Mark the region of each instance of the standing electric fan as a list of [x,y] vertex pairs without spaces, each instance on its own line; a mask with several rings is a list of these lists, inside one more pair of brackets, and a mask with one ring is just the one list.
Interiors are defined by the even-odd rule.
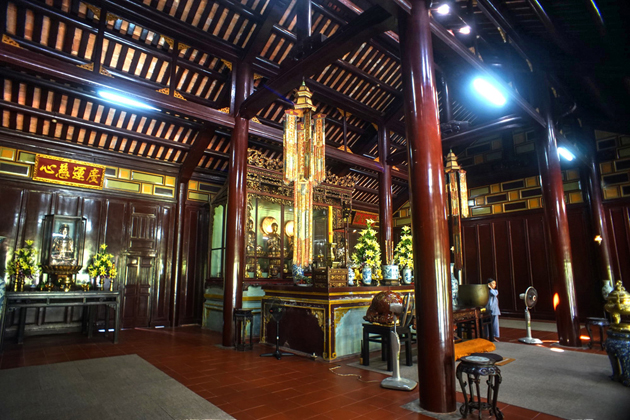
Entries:
[[396,390],[412,391],[417,386],[417,382],[400,376],[399,360],[400,346],[400,340],[396,330],[396,315],[400,317],[400,323],[401,327],[409,327],[412,321],[415,305],[414,299],[409,292],[404,299],[402,304],[396,303],[390,304],[389,309],[394,317],[393,321],[394,325],[393,331],[390,331],[390,339],[391,347],[390,351],[393,358],[393,373],[391,377],[385,378],[381,383],[381,387]]
[[282,356],[293,356],[292,353],[281,352],[279,348],[279,335],[280,321],[284,314],[284,308],[281,304],[279,299],[274,298],[269,301],[265,306],[267,311],[276,322],[276,348],[275,352],[262,354],[259,356],[264,357],[276,357],[279,361]]
[[527,288],[526,292],[519,295],[522,300],[524,300],[525,306],[525,312],[526,328],[527,336],[519,339],[519,341],[529,344],[542,344],[542,341],[540,339],[532,338],[531,331],[531,316],[529,310],[535,306],[537,302],[538,296],[536,289],[531,286]]

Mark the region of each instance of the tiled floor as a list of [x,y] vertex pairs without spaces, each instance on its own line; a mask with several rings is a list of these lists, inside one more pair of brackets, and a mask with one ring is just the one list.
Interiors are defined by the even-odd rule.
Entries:
[[[277,419],[429,419],[400,407],[418,398],[418,392],[404,392],[382,389],[379,384],[384,376],[374,372],[360,371],[362,377],[342,375],[356,374],[357,370],[345,365],[358,359],[347,359],[335,365],[302,357],[262,358],[258,354],[270,351],[271,347],[255,345],[253,351],[241,352],[220,347],[221,335],[196,327],[185,327],[174,329],[139,329],[122,331],[119,344],[115,345],[99,336],[89,341],[81,335],[75,334],[27,337],[22,347],[8,341],[0,358],[0,369],[127,354],[137,354],[215,405],[240,420],[272,418]],[[519,407],[498,403],[508,420],[532,419],[541,420],[557,418]],[[515,342],[524,335],[524,330],[501,328],[501,340]],[[535,336],[545,341],[548,347],[557,338],[555,333],[535,332]],[[601,350],[579,350],[604,354]],[[462,395],[457,393],[458,401],[462,401]]]

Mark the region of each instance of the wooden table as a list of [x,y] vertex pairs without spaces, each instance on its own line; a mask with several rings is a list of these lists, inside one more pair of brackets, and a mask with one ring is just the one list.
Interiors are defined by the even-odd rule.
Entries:
[[[95,308],[100,305],[104,305],[115,310],[115,325],[113,342],[117,344],[120,327],[120,291],[73,291],[69,292],[57,291],[42,291],[14,292],[6,291],[5,302],[0,319],[0,351],[2,351],[2,346],[5,329],[6,312],[11,312],[18,308],[22,309],[42,307],[67,307],[80,306],[88,309],[84,315],[84,325],[87,325],[88,338],[91,338],[96,314]],[[17,344],[23,344],[26,316],[26,310],[21,310],[17,335]],[[106,321],[109,321],[109,311],[106,311]],[[108,327],[108,322],[106,322],[106,334]]]

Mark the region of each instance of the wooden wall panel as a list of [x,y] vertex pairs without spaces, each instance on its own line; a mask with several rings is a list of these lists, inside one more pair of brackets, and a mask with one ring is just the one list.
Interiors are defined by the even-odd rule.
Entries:
[[[68,188],[22,180],[18,181],[0,176],[0,235],[6,236],[9,257],[16,246],[21,247],[28,238],[34,240],[36,248],[41,249],[42,233],[42,219],[48,214],[78,215],[86,217],[86,241],[83,273],[89,263],[89,258],[98,251],[100,244],[107,243],[109,252],[116,256],[120,274],[116,281],[123,288],[127,281],[126,272],[132,272],[129,281],[137,286],[133,292],[134,298],[124,303],[126,326],[170,325],[171,279],[170,267],[172,259],[173,226],[171,214],[175,204],[170,201],[131,197],[119,194]],[[27,327],[30,331],[73,326],[81,319],[82,311],[63,308],[54,308],[49,310],[32,309],[27,312]],[[128,256],[135,256],[136,260],[133,264]],[[15,316],[8,321],[11,325]]]
[[485,283],[488,278],[496,278],[495,263],[495,249],[493,229],[493,223],[481,223],[477,225],[477,230],[479,249],[478,253],[480,258],[479,263],[478,283]]
[[600,317],[604,315],[604,311],[603,306],[605,302],[601,294],[601,289],[602,285],[597,274],[597,245],[593,239],[594,237],[590,223],[590,215],[585,207],[584,211],[567,211],[570,228],[570,235],[572,252],[575,256],[589,253],[595,258],[573,258],[574,281],[579,312],[580,317],[582,312],[590,314],[599,314]]
[[175,224],[172,217],[174,207],[162,207],[159,212],[159,216],[157,222],[158,231],[163,233],[162,237],[158,244],[158,250],[155,262],[156,266],[154,275],[155,279],[154,294],[152,304],[151,326],[163,325],[165,326],[172,325],[170,320],[171,314],[170,310],[172,297],[172,258],[174,246],[174,233],[173,228]]
[[612,249],[612,261],[615,280],[622,280],[626,286],[629,284],[630,278],[630,203],[626,202],[610,202],[605,204],[606,213],[608,218],[609,236]]
[[480,283],[479,272],[479,248],[477,240],[478,238],[476,225],[469,223],[462,223],[462,240],[464,253],[463,254],[463,283]]
[[[463,220],[464,262],[464,283],[478,283],[490,276],[498,281],[500,308],[504,315],[523,317],[524,306],[518,295],[524,292],[530,286],[534,286],[539,293],[539,302],[532,312],[533,317],[539,319],[554,319],[552,281],[549,264],[546,229],[542,210]],[[586,206],[575,206],[568,209],[570,229],[573,243],[574,280],[578,297],[578,306],[579,316],[583,319],[589,316],[602,316],[599,307],[599,293],[592,292],[601,286],[595,276],[593,261],[595,257],[592,247],[583,245],[589,242],[590,235],[588,214]],[[619,222],[627,220],[621,216],[615,215]],[[623,238],[627,243],[628,235]]]
[[[538,315],[548,317],[546,318],[555,319],[552,302],[553,296],[551,281],[549,254],[549,248],[547,244],[547,239],[544,220],[542,212],[527,217],[527,228],[526,232],[528,240],[529,256],[529,261],[532,281],[530,285],[536,288],[539,296],[538,303],[532,312],[532,316]],[[528,285],[521,288],[518,293],[524,293]]]
[[[502,264],[496,264],[495,269],[495,275],[491,278],[498,279],[508,279],[512,278],[512,264],[510,251],[511,249],[511,240],[509,232],[509,223],[506,221],[501,221],[493,225],[494,241],[493,245],[495,254],[494,263],[501,261],[506,262]],[[500,284],[500,294],[501,304],[504,310],[516,311],[516,303],[513,298],[515,294],[514,286],[513,282],[507,281]]]
[[209,206],[187,203],[185,209],[185,215],[183,233],[182,271],[180,279],[178,297],[178,325],[201,323],[203,300],[203,289],[204,281],[207,275],[207,258],[203,258],[208,255]]
[[76,216],[80,215],[80,209],[82,200],[81,196],[74,195],[60,194],[55,193],[53,196],[53,206],[51,210],[48,214],[54,213],[55,214],[67,216]]
[[21,247],[25,240],[33,240],[35,248],[41,249],[42,241],[42,221],[47,214],[49,214],[52,207],[53,193],[50,191],[42,191],[30,190],[26,192],[26,199],[22,204],[20,224],[20,231],[16,246]]
[[23,188],[14,188],[6,187],[2,189],[0,204],[0,235],[7,237],[7,254],[6,259],[10,258],[15,248],[15,243],[19,233],[20,220],[22,203],[24,197],[27,193]]

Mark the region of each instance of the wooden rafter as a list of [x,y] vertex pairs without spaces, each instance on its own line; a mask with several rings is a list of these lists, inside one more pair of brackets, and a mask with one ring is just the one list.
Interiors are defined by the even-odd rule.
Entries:
[[267,89],[260,89],[243,102],[238,113],[245,118],[251,119],[259,111],[273,102],[276,98],[276,92],[284,96],[297,86],[304,77],[308,77],[320,71],[347,52],[358,46],[375,35],[388,29],[392,23],[393,18],[379,6],[374,6],[338,31],[307,56],[298,62],[282,69],[275,79],[267,84]]

